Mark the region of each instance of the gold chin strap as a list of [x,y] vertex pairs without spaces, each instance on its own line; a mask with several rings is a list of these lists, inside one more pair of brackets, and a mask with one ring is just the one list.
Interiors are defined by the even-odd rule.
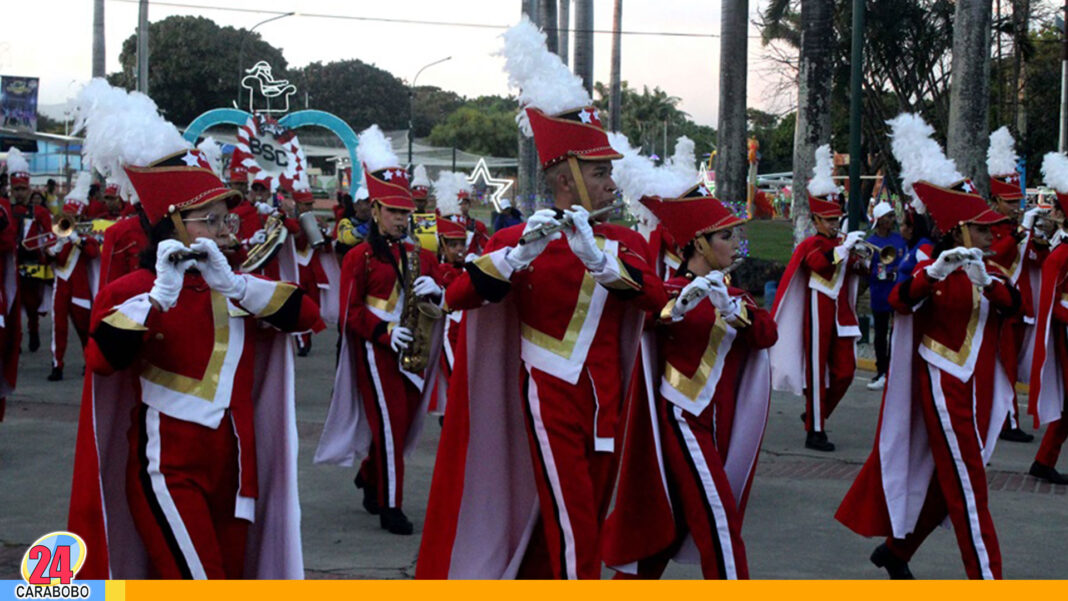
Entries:
[[178,236],[178,240],[188,247],[192,242],[179,212],[176,211],[171,213],[170,217],[175,227],[176,232]]
[[588,211],[593,210],[587,189],[578,163],[578,159],[573,156],[569,156],[567,160],[574,180],[577,188],[582,206]]
[[964,247],[968,248],[972,248],[973,246],[970,234],[970,231],[967,223],[961,221],[960,225],[962,236],[962,240]]

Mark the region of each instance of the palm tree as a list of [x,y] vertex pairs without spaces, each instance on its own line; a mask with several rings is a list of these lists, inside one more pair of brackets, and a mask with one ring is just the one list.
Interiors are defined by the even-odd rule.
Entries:
[[570,13],[570,0],[559,0],[558,17],[558,54],[565,65],[569,65]]
[[956,160],[957,168],[964,174],[972,178],[979,192],[984,195],[988,193],[988,181],[986,169],[986,150],[988,145],[989,125],[988,121],[991,13],[991,0],[958,0],[955,8],[950,94],[949,118],[947,132],[947,156]]
[[94,0],[93,27],[92,66],[92,77],[105,77],[106,73],[105,36],[104,7],[104,0]]
[[621,127],[620,107],[621,103],[621,22],[622,0],[615,0],[613,14],[613,28],[611,62],[609,103],[610,127],[611,131],[619,131]]
[[747,151],[746,106],[748,0],[721,0],[720,64],[718,121],[719,125],[716,165],[716,192],[718,197],[726,201],[734,202],[746,199]]
[[810,215],[805,188],[814,164],[814,152],[821,144],[829,144],[831,140],[831,108],[835,46],[836,42],[833,24],[834,0],[801,0],[798,107],[794,141],[792,189],[794,193],[791,212],[793,218],[795,243],[804,239],[810,228]]
[[547,48],[550,52],[558,54],[559,43],[557,17],[557,0],[539,0],[538,18],[546,35],[546,44]]
[[593,88],[593,56],[594,52],[593,45],[593,0],[575,0],[575,14],[574,59],[573,72],[582,79],[584,87],[592,94]]

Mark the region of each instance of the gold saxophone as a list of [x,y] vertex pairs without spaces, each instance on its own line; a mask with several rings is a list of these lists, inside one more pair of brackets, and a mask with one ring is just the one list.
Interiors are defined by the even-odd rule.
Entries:
[[407,349],[401,351],[399,359],[402,369],[411,373],[421,372],[429,365],[432,331],[438,320],[442,319],[444,313],[441,308],[415,295],[414,286],[415,280],[421,275],[420,248],[418,244],[405,256],[406,265],[404,287],[404,304],[399,325],[410,330],[413,337]]

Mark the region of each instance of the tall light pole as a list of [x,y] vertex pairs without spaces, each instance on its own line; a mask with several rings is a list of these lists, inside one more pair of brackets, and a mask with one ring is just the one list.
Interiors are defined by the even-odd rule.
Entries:
[[269,22],[299,14],[296,12],[290,12],[283,14],[274,16],[259,22],[254,25],[243,34],[239,48],[239,75],[237,81],[237,102],[236,106],[240,109],[241,93],[241,81],[244,75],[243,62],[243,54],[246,41],[253,31],[260,26]]
[[407,161],[409,169],[411,169],[413,152],[413,107],[414,89],[416,81],[420,74],[426,69],[432,66],[451,60],[452,56],[448,56],[425,65],[418,70],[409,88],[409,108],[408,131],[408,159]]

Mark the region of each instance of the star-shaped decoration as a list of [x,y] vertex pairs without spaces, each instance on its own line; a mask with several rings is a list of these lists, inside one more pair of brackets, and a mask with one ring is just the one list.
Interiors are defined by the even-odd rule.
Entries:
[[1016,174],[1011,174],[1006,178],[1006,182],[1012,184],[1018,184],[1019,180],[1019,176]]
[[383,179],[387,181],[391,181],[393,177],[393,171],[390,169],[386,169],[383,174]]
[[965,180],[963,184],[962,183],[962,188],[965,192],[969,193],[973,193],[975,190],[974,186],[971,181]]
[[699,182],[711,193],[714,189],[714,174],[712,170],[711,161],[703,161],[700,166]]
[[706,185],[702,183],[699,187],[698,189],[698,193],[702,196],[711,196],[711,194]]
[[[513,181],[506,178],[494,178],[490,174],[484,158],[480,158],[476,164],[475,168],[467,179],[473,186],[479,181],[483,182],[490,196],[490,200],[498,213],[502,211],[500,202],[507,191],[511,188]],[[488,191],[492,188],[492,192]]]
[[588,109],[584,109],[577,113],[582,123],[588,124],[596,117],[596,113]]
[[187,166],[193,167],[197,166],[201,166],[201,162],[199,157],[195,153],[191,152],[187,152],[181,159]]

